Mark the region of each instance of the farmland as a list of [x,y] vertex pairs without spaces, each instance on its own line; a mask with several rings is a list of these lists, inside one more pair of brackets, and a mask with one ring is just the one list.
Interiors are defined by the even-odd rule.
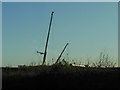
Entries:
[[83,88],[119,88],[118,82],[120,74],[120,68],[115,67],[113,68],[105,68],[87,67],[81,67],[57,65],[48,66],[46,65],[41,65],[39,66],[33,66],[17,68],[12,68],[12,67],[7,68],[7,67],[2,69],[3,73],[3,90],[6,89],[20,89],[18,88],[25,89],[29,89],[34,88],[32,89],[47,88]]

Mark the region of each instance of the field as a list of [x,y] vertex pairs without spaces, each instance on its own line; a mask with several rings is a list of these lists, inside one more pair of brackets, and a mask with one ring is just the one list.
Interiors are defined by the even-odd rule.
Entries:
[[84,67],[66,66],[56,65],[48,66],[44,66],[40,65],[42,66],[36,66],[16,68],[4,68],[2,69],[3,73],[2,72],[3,76],[3,90],[5,89],[9,90],[7,89],[29,89],[34,88],[32,89],[47,88],[83,88],[119,88],[118,82],[120,74],[120,68],[100,68]]

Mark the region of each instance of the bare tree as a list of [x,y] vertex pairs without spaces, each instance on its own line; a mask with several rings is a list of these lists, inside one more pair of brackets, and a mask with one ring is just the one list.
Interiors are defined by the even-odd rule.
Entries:
[[35,60],[34,62],[33,60],[30,64],[30,66],[35,66],[36,64]]
[[99,58],[99,60],[94,63],[93,64],[94,67],[113,67],[117,64],[111,61],[112,59],[109,55],[102,52],[101,51]]

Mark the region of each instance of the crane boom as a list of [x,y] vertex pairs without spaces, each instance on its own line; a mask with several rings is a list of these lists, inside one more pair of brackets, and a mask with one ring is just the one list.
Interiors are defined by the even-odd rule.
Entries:
[[48,43],[50,32],[52,21],[53,16],[54,12],[52,10],[50,21],[48,32],[46,43],[45,48],[43,59],[43,61],[42,65],[46,64],[45,63],[47,52]]
[[67,43],[59,56],[56,62],[54,63],[58,63],[62,55],[66,48],[68,44],[69,43]]

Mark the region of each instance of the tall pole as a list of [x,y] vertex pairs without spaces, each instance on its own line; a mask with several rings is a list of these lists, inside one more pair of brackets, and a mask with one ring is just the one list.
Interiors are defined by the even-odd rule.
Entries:
[[54,12],[52,10],[50,21],[48,32],[46,43],[45,48],[43,59],[43,61],[42,65],[46,64],[45,63],[47,52],[48,43],[50,32],[52,22],[53,14]]
[[58,63],[58,62],[60,59],[62,55],[68,44],[69,43],[67,43],[59,56],[56,62],[54,63]]

